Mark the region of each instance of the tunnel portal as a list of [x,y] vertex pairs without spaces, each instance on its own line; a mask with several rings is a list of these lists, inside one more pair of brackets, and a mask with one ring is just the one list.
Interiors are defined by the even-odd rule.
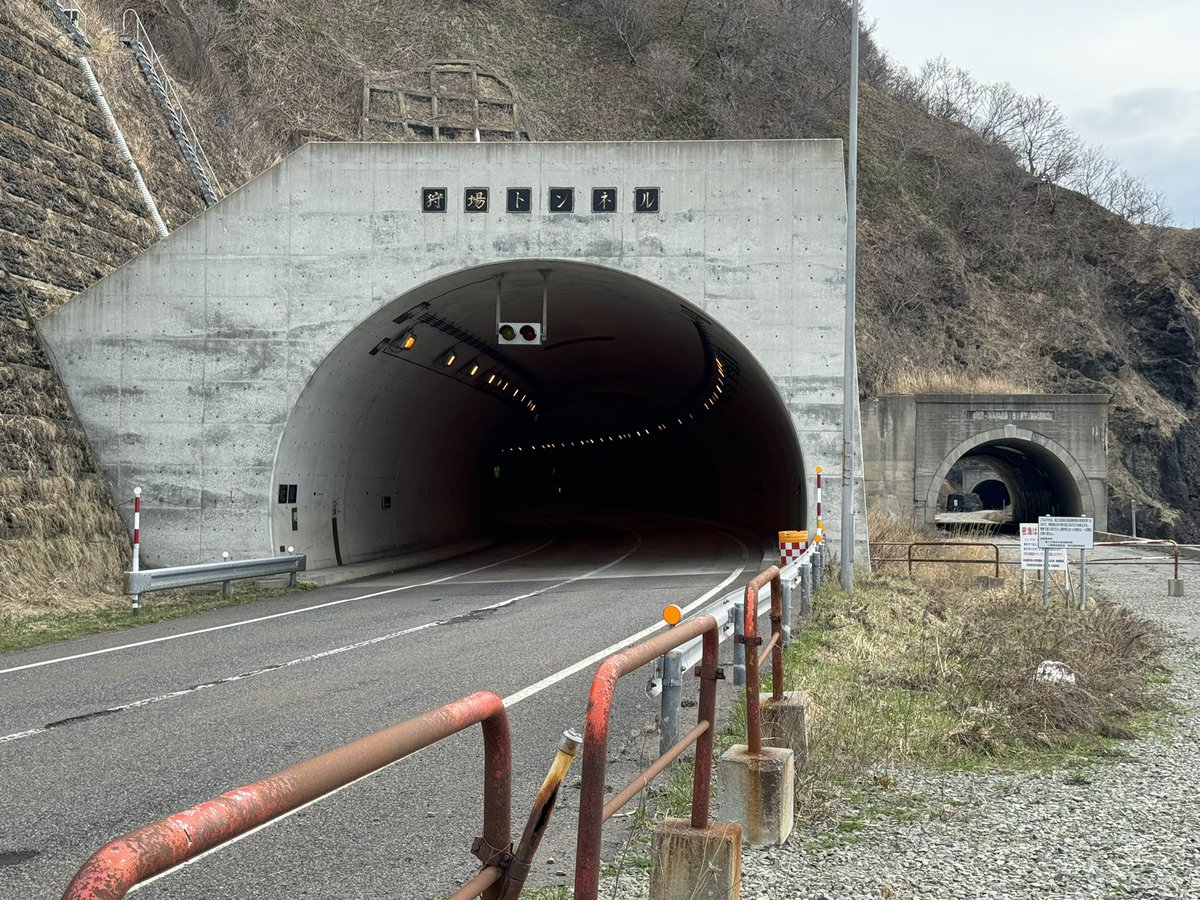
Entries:
[[[486,534],[502,513],[548,506],[666,511],[743,526],[769,544],[780,529],[810,526],[816,464],[833,474],[842,449],[846,201],[842,146],[838,140],[612,143],[467,143],[307,144],[42,320],[38,329],[124,513],[131,518],[133,489],[143,488],[143,559],[152,566],[299,551],[316,567],[449,546]],[[825,515],[838,517],[839,492],[825,492]],[[858,516],[856,538],[865,560],[865,516]],[[540,330],[546,293],[545,339],[519,343]]]
[[892,395],[863,403],[868,498],[874,507],[921,524],[933,524],[948,513],[991,511],[983,520],[1008,525],[1034,521],[1041,515],[1093,517],[1098,532],[1107,528],[1107,395],[1054,395],[941,394],[935,395]]

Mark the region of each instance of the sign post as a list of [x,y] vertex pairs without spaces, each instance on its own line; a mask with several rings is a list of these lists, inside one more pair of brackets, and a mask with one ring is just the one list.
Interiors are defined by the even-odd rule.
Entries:
[[[1038,545],[1044,552],[1048,561],[1050,550],[1080,549],[1080,591],[1078,607],[1082,612],[1086,606],[1086,551],[1094,547],[1094,519],[1090,517],[1067,517],[1041,516],[1038,520]],[[1044,589],[1044,604],[1048,603]]]

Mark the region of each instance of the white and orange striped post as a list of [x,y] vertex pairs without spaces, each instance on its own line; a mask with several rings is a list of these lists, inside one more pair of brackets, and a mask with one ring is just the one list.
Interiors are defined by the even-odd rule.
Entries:
[[[132,571],[136,573],[139,569],[140,545],[140,500],[142,489],[138,486],[134,491],[133,534],[132,561]],[[138,614],[140,610],[140,594],[135,593],[131,595],[131,608],[133,614]]]

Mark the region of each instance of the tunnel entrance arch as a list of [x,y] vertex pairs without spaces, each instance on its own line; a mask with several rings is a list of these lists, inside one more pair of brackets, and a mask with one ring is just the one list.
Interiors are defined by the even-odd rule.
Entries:
[[[321,555],[331,543],[335,507],[345,558],[384,549],[352,534],[370,502],[377,524],[407,498],[421,498],[427,522],[422,533],[391,533],[390,547],[416,546],[453,537],[480,492],[474,475],[489,471],[477,448],[578,442],[586,424],[590,441],[671,425],[655,415],[682,408],[683,385],[699,386],[700,323],[717,345],[735,346],[743,398],[771,386],[786,413],[768,415],[769,429],[787,421],[806,461],[832,469],[841,454],[845,247],[844,165],[840,141],[307,144],[42,320],[38,329],[117,498],[144,487],[143,502],[155,510],[155,537],[142,548],[147,565],[167,565],[278,552],[319,526]],[[553,331],[535,366],[509,347],[510,390],[533,397],[522,385],[549,386],[557,431],[527,432],[516,410],[482,403],[456,421],[439,381],[458,376],[388,354],[379,342],[397,337],[405,313],[428,331],[415,348],[446,354],[467,338],[495,347],[494,321],[461,324],[447,291],[470,291],[465,282],[508,269],[514,292],[545,263],[574,269],[575,307],[589,312],[573,344]],[[735,508],[721,491],[803,498],[804,508],[769,528],[803,528],[812,521],[812,471],[778,482],[793,466],[751,466],[752,473],[702,459],[709,450],[680,442],[671,474],[709,473],[717,486],[700,493],[720,516]],[[719,402],[718,411],[746,443],[762,440],[735,403]],[[629,479],[614,476],[602,487],[575,472],[563,490],[592,487],[590,501],[624,488]],[[599,365],[611,349],[634,346],[639,335],[657,336],[623,358],[638,365],[625,372]],[[385,383],[372,368],[385,362],[411,371]],[[540,289],[535,313],[505,306],[515,322],[540,322]],[[401,445],[406,463],[358,462],[373,452],[387,459]],[[733,430],[707,443],[706,448],[733,446]],[[825,496],[826,515],[837,517],[838,496]],[[591,374],[565,365],[595,358]],[[568,380],[584,403],[554,388]],[[855,538],[865,552],[865,515]]]
[[[972,487],[989,480],[999,480],[1009,493],[1012,522],[1041,511],[1059,510],[1061,515],[1082,514],[1094,517],[1097,532],[1107,528],[1108,394],[965,394],[895,394],[869,400],[863,406],[867,491],[872,507],[920,525],[933,524],[953,494],[961,509],[984,505],[972,495]],[[999,517],[984,515],[976,518],[990,521]]]
[[952,468],[965,460],[978,460],[986,463],[1002,476],[996,480],[1010,495],[1013,522],[1034,521],[1040,515],[1074,516],[1095,516],[1096,512],[1088,479],[1080,465],[1061,444],[1034,431],[1010,425],[976,434],[962,441],[946,454],[930,479],[925,498],[926,522],[932,524],[939,507],[939,495]]
[[[614,268],[542,258],[490,264],[455,272],[406,291],[348,334],[317,367],[289,414],[276,455],[273,483],[297,486],[295,503],[274,503],[273,543],[291,542],[317,566],[349,563],[474,537],[513,507],[660,511],[714,519],[766,534],[781,521],[801,521],[805,507],[801,448],[780,392],[749,349],[719,323],[673,292]],[[524,347],[498,344],[494,337],[497,289],[507,318],[540,319],[544,274],[548,305],[545,343]]]

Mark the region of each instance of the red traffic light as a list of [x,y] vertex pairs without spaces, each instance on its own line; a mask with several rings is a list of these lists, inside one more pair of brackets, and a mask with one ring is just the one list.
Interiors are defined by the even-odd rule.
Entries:
[[503,322],[498,325],[497,332],[499,343],[515,345],[541,345],[542,337],[540,324],[536,322]]

